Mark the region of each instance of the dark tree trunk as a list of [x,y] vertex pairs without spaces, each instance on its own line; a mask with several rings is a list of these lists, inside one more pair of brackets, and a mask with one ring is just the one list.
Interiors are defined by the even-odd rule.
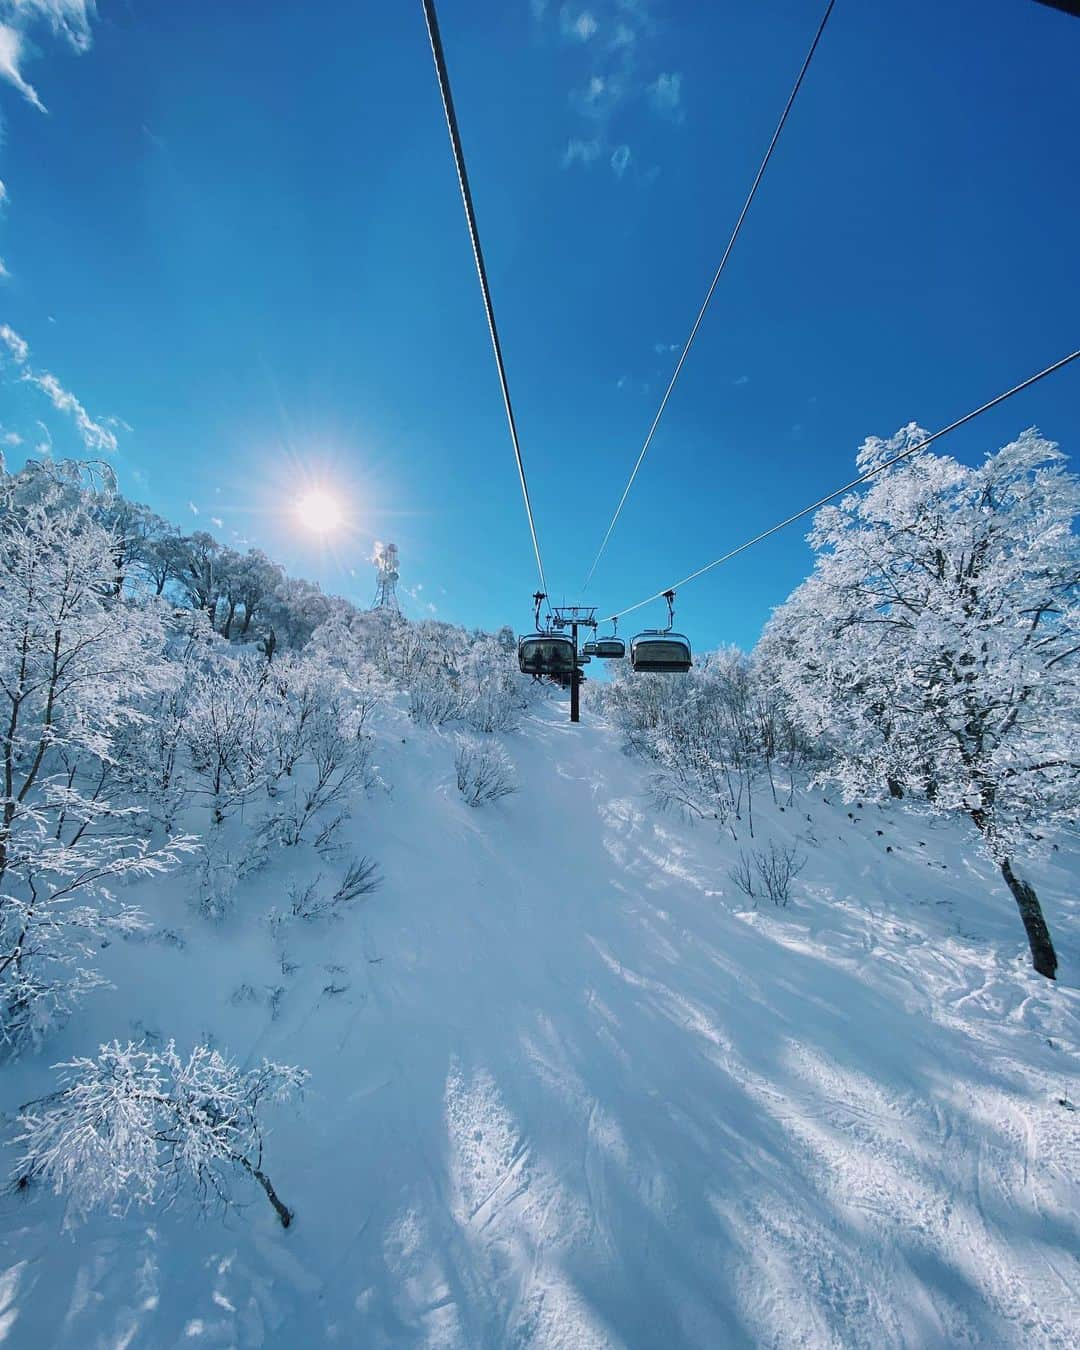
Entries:
[[283,1227],[288,1228],[292,1223],[294,1215],[280,1199],[275,1190],[270,1180],[262,1170],[243,1155],[235,1154],[235,1159],[258,1183],[262,1188],[278,1217]]
[[1034,969],[1048,979],[1056,979],[1057,957],[1037,895],[1033,887],[1013,872],[1010,861],[1007,857],[1001,864],[1001,872],[1017,903],[1030,946]]
[[890,795],[893,799],[902,799],[904,795],[904,791],[899,781],[891,777],[887,777],[887,784]]

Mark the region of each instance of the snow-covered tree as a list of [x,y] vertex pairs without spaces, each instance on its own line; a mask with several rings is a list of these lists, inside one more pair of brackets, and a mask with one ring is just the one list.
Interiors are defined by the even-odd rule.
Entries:
[[300,578],[285,578],[260,603],[260,625],[266,631],[265,646],[270,655],[280,646],[298,650],[308,642],[317,628],[331,617],[336,605],[315,584]]
[[[1055,445],[1029,430],[972,469],[925,451],[883,472],[869,488],[819,512],[809,539],[819,555],[814,573],[775,614],[761,647],[761,661],[774,670],[800,724],[830,742],[835,775],[848,796],[886,789],[924,802],[933,811],[965,814],[973,823],[1019,906],[1036,970],[1052,979],[1058,962],[1034,888],[1015,873],[1013,860],[1056,826],[1075,820],[1080,804],[1080,640],[1080,542],[1071,527],[1080,507],[1080,487]],[[867,440],[857,461],[864,472],[925,436],[912,424],[890,441]]]
[[351,609],[341,609],[318,628],[312,636],[306,651],[338,674],[348,694],[359,728],[363,726],[372,712],[392,695],[394,687],[379,658],[387,625],[382,611],[361,613]]
[[120,733],[144,719],[143,702],[162,677],[163,624],[157,603],[128,603],[116,594],[114,538],[80,509],[50,506],[47,495],[31,507],[0,512],[0,771],[4,775],[0,820],[0,1033],[12,1047],[41,1030],[98,981],[86,959],[107,930],[127,930],[137,921],[133,908],[112,895],[109,884],[118,877],[156,873],[174,864],[191,842],[178,838],[155,850],[129,836],[133,807],[113,800]]
[[[225,578],[225,592],[229,607],[227,617],[222,627],[223,636],[233,635],[242,640],[249,639],[252,634],[252,622],[259,618],[284,579],[283,569],[268,559],[260,550],[250,548],[246,555],[232,554]],[[234,617],[236,621],[235,634],[233,630]]]
[[187,600],[193,607],[205,611],[214,621],[222,589],[220,562],[222,548],[215,538],[205,531],[198,531],[180,541],[174,563],[175,578]]
[[590,692],[619,727],[631,749],[656,762],[652,785],[658,803],[676,808],[692,819],[716,819],[735,830],[734,822],[745,819],[752,835],[755,787],[767,780],[776,799],[775,764],[782,763],[791,775],[788,794],[794,791],[794,771],[803,764],[809,748],[797,733],[763,674],[743,653],[732,647],[704,655],[687,675],[642,677],[621,669],[608,686],[595,686]]
[[193,673],[183,730],[189,753],[195,793],[209,803],[214,824],[220,824],[267,780],[267,662],[259,656],[245,655],[235,658],[227,652],[210,651],[201,668]]
[[533,682],[520,675],[516,658],[516,645],[510,650],[494,636],[481,634],[471,643],[463,664],[461,683],[465,696],[464,719],[474,730],[487,733],[510,730],[518,724],[527,696],[526,691]]
[[268,823],[268,832],[286,846],[300,843],[309,825],[320,819],[320,837],[325,841],[346,817],[348,796],[368,780],[369,738],[361,729],[368,707],[357,708],[345,677],[327,663],[324,652],[316,649],[298,654],[287,653],[270,664],[265,683],[266,701],[265,734],[268,788],[279,805]]
[[25,1184],[41,1178],[68,1199],[70,1224],[98,1208],[122,1213],[133,1203],[174,1202],[189,1187],[201,1205],[233,1204],[233,1180],[238,1171],[259,1184],[285,1228],[294,1216],[279,1197],[264,1169],[264,1106],[283,1101],[300,1089],[307,1075],[300,1069],[264,1060],[260,1067],[245,1071],[216,1050],[200,1044],[184,1059],[171,1041],[161,1051],[115,1042],[102,1046],[96,1058],[83,1057],[58,1066],[62,1073],[59,1092],[45,1101],[44,1109],[22,1113],[17,1143],[23,1149],[15,1175]]

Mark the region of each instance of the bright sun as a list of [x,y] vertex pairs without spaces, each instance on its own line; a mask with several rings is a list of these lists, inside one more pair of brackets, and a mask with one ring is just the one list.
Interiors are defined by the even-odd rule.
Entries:
[[329,493],[320,489],[313,489],[300,498],[296,507],[298,516],[302,524],[310,530],[321,533],[332,532],[343,523],[343,513],[339,500]]

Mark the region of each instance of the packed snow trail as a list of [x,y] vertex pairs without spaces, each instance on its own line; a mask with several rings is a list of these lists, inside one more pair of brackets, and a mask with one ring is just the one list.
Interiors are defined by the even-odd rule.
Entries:
[[[105,954],[116,991],[96,996],[42,1057],[3,1071],[19,1081],[6,1106],[48,1090],[47,1065],[117,1036],[176,1035],[182,1045],[207,1035],[245,1061],[268,1055],[312,1070],[304,1106],[275,1116],[266,1165],[297,1223],[285,1233],[258,1196],[241,1212],[200,1222],[184,1211],[98,1218],[64,1235],[60,1201],[3,1200],[0,1329],[12,1346],[532,1347],[1073,1346],[1080,1315],[1077,1050],[1080,1043],[1075,859],[1033,869],[1062,955],[1062,980],[1055,987],[1029,971],[1022,931],[1007,891],[961,829],[920,821],[897,808],[853,807],[806,793],[782,810],[759,793],[753,840],[657,813],[648,796],[648,766],[621,753],[616,733],[592,717],[574,728],[554,701],[503,742],[517,764],[523,790],[495,806],[468,810],[453,785],[453,736],[414,728],[400,713],[383,718],[378,762],[389,789],[355,805],[354,848],[377,857],[387,883],[340,924],[295,928],[284,960],[258,917],[281,899],[294,849],[243,883],[234,917],[218,929],[191,913],[178,880],[154,899],[158,941],[117,943]],[[809,859],[788,908],[751,907],[727,876],[738,850],[796,838]]]

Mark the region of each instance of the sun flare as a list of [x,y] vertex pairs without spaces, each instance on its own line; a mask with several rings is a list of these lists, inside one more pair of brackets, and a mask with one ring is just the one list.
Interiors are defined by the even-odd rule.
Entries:
[[298,500],[296,508],[299,520],[307,529],[320,533],[331,533],[342,525],[344,517],[341,503],[333,494],[321,489],[314,489],[307,492]]

